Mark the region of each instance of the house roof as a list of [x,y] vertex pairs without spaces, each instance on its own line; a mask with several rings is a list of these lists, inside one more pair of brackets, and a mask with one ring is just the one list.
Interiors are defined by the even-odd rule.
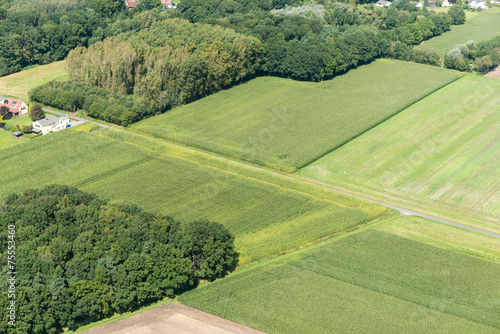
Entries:
[[46,118],[36,121],[42,126],[47,126],[52,125],[56,123],[60,120],[65,120],[69,118],[67,117],[56,117],[51,115],[47,115]]
[[21,132],[13,132],[13,135],[16,136],[21,136],[24,134]]
[[8,105],[9,108],[11,113],[17,114],[22,108],[22,104],[23,106],[24,102],[20,100],[11,98],[13,99],[11,99],[9,100]]
[[138,0],[125,0],[126,6],[130,8],[135,8],[138,4]]
[[390,5],[391,3],[390,1],[380,0],[376,3],[382,5]]

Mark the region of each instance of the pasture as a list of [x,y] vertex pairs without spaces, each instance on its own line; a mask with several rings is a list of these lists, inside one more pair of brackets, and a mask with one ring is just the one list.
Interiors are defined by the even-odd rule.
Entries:
[[65,61],[59,61],[44,65],[34,66],[17,73],[2,77],[0,77],[0,93],[1,95],[19,98],[27,102],[28,100],[28,93],[31,89],[53,80],[63,81],[67,79],[68,75],[65,68]]
[[470,40],[474,40],[476,43],[490,39],[500,34],[500,8],[491,8],[480,13],[471,13],[466,10],[467,16],[465,25],[451,26],[451,30],[422,43],[414,48],[418,49],[428,49],[437,51],[442,58],[457,44],[463,44]]
[[378,60],[369,65],[362,66],[334,79],[318,83],[303,82],[271,77],[262,77],[183,106],[178,107],[164,114],[133,124],[133,129],[228,156],[287,171],[295,171],[345,143],[393,115],[419,99],[457,78],[458,72],[414,63],[391,60]]
[[375,219],[386,212],[386,208],[320,188],[306,185],[294,180],[224,161],[155,140],[121,131],[101,129],[90,133],[76,128],[50,134],[0,152],[0,167],[8,177],[0,181],[0,196],[31,187],[57,183],[75,186],[113,200],[136,204],[146,210],[163,213],[184,221],[205,219],[222,223],[236,236],[236,248],[241,253],[240,263],[255,260]]
[[300,171],[301,175],[336,185],[352,186],[357,189],[363,189],[396,202],[409,201],[414,208],[428,207],[454,214],[462,222],[498,233],[500,229],[498,218],[500,214],[500,103],[500,80],[468,75],[414,104],[399,114]]
[[500,264],[465,255],[372,229],[367,229],[361,232],[328,241],[253,268],[240,270],[226,278],[181,295],[180,301],[190,306],[269,333],[425,333],[500,333],[499,304]]

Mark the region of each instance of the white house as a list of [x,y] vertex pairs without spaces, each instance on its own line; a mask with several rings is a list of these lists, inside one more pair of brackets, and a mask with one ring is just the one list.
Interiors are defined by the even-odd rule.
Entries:
[[43,133],[44,135],[50,132],[56,132],[64,129],[70,126],[70,122],[68,117],[57,117],[49,115],[45,118],[37,121],[33,123],[33,132]]
[[485,1],[483,0],[474,0],[470,2],[469,5],[471,9],[480,9],[484,10],[489,8]]
[[377,8],[378,7],[387,7],[391,6],[392,3],[390,1],[380,0],[376,3]]
[[444,0],[442,3],[442,7],[448,7],[453,5],[454,4],[450,4],[450,2],[446,0]]
[[413,2],[413,3],[417,8],[422,9],[423,7],[423,5],[419,2]]

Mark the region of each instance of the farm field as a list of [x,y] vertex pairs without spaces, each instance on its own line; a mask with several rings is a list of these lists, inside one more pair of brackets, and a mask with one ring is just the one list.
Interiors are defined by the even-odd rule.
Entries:
[[443,333],[500,333],[499,304],[500,264],[429,245],[378,230],[368,229],[361,232],[329,240],[319,245],[293,253],[250,269],[243,269],[222,280],[201,287],[180,296],[180,301],[190,306],[269,333],[420,333],[424,332]]
[[[316,187],[305,185],[300,182],[231,163],[140,136],[121,131],[103,129],[89,133],[77,128],[44,136],[20,145],[0,151],[0,167],[9,177],[0,181],[0,196],[5,196],[13,191],[54,183],[72,185],[110,199],[138,205],[147,210],[170,215],[179,220],[189,221],[205,219],[222,223],[236,236],[235,245],[241,254],[240,263],[258,259],[371,220],[385,213],[387,208]],[[14,158],[17,164],[11,164]]]
[[459,77],[460,73],[430,66],[393,60],[377,60],[371,64],[363,66],[331,80],[318,83],[309,83],[270,77],[262,77],[202,99],[196,102],[176,108],[162,115],[145,120],[132,125],[133,129],[205,149],[213,152],[288,171],[294,171],[331,151],[403,109],[417,100]]
[[498,233],[500,229],[499,218],[500,212],[500,93],[500,80],[468,75],[420,101],[399,114],[300,171],[300,175],[336,185],[361,189],[395,201],[408,200],[416,208],[423,205],[439,210],[456,213],[463,222]]
[[466,10],[467,16],[465,25],[451,26],[451,30],[439,36],[433,38],[427,41],[422,42],[420,45],[415,47],[417,49],[427,49],[436,50],[442,58],[457,44],[463,44],[470,40],[474,40],[476,43],[490,39],[500,34],[500,8],[492,8],[480,13],[470,13]]
[[498,238],[463,230],[455,227],[439,223],[415,216],[405,216],[396,219],[390,223],[376,228],[382,231],[391,233],[406,238],[438,247],[500,263],[500,248]]
[[65,68],[65,61],[59,61],[44,65],[35,66],[17,73],[2,77],[0,77],[0,95],[5,95],[22,99],[26,102],[28,99],[28,93],[31,89],[53,80],[63,81],[67,79],[68,75]]

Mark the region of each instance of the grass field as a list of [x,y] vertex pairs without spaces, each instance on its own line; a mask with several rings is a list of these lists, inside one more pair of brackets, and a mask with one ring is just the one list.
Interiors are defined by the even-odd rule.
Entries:
[[500,312],[500,275],[500,264],[421,243],[389,233],[368,229],[345,237],[332,239],[321,245],[300,251],[251,269],[240,271],[224,279],[204,286],[180,296],[180,301],[188,305],[270,333],[470,333],[500,333],[500,320],[497,316]]
[[457,26],[452,26],[450,31],[426,41],[422,42],[416,49],[429,49],[436,50],[443,59],[447,52],[451,50],[456,44],[463,44],[470,40],[474,40],[476,43],[490,39],[500,34],[500,8],[491,8],[483,12],[467,14],[466,24]]
[[54,62],[47,65],[39,65],[4,77],[0,77],[0,95],[4,96],[17,97],[27,102],[28,98],[28,93],[31,89],[53,80],[66,80],[68,76],[65,67],[65,61],[60,61],[58,62]]
[[391,233],[420,242],[422,242],[430,245],[481,258],[500,263],[500,239],[485,235],[462,230],[452,226],[437,223],[420,217],[413,216],[399,217],[394,221],[379,228],[382,231]]
[[371,130],[299,172],[303,176],[314,178],[335,185],[350,185],[370,190],[387,198],[412,200],[414,208],[426,205],[456,213],[461,216],[463,221],[470,222],[469,218],[479,221],[478,226],[498,233],[500,229],[500,132],[500,80],[468,75],[424,99],[387,121]]
[[414,63],[391,60],[378,60],[369,65],[362,66],[332,80],[319,83],[309,83],[270,77],[262,77],[187,105],[179,107],[160,116],[151,118],[132,125],[134,129],[219,153],[275,168],[292,171],[309,163],[391,116],[415,101],[458,77],[458,72]]
[[168,214],[179,220],[187,221],[206,219],[224,224],[236,237],[237,250],[241,253],[240,263],[258,259],[371,220],[385,213],[386,208],[292,180],[214,158],[130,133],[103,129],[90,133],[77,128],[50,134],[0,152],[0,167],[8,177],[0,180],[0,196],[31,187],[54,183],[73,185],[111,199],[136,204],[147,210]]

